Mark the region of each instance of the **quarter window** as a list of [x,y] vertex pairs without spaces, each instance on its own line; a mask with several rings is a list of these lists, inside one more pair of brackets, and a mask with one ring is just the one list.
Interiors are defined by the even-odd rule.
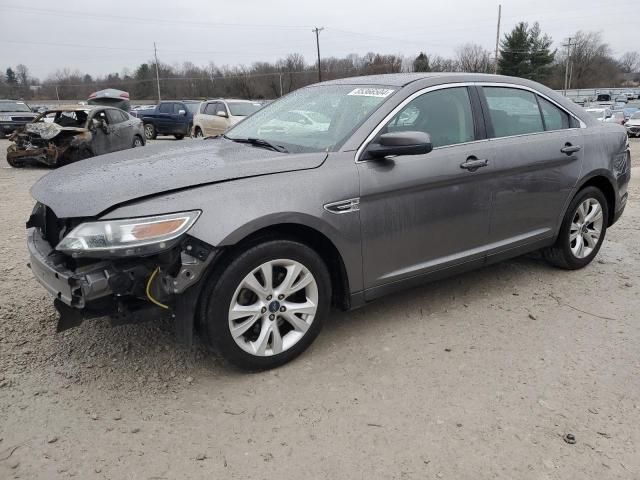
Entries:
[[542,97],[538,97],[538,99],[544,120],[546,131],[566,129],[570,128],[570,119],[568,114],[553,104]]
[[428,92],[416,98],[403,107],[382,130],[381,134],[390,132],[403,131],[421,131],[430,134],[433,147],[439,147],[468,142],[475,139],[473,118],[468,90],[464,87],[455,87]]
[[502,137],[542,132],[544,128],[536,97],[532,92],[513,88],[499,87],[483,87],[489,110],[489,114],[493,128],[495,137]]

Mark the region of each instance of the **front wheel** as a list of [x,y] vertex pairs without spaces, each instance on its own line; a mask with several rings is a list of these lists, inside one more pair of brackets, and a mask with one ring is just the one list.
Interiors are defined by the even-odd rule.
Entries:
[[249,370],[262,370],[277,367],[291,360],[303,352],[317,336],[330,307],[331,288],[330,275],[324,262],[316,252],[304,244],[288,240],[272,240],[251,247],[235,256],[209,278],[201,299],[200,317],[200,330],[207,343],[222,354],[224,358],[238,367]]
[[195,130],[195,137],[198,138],[202,138],[204,137],[203,132],[200,127],[196,127]]
[[182,134],[176,134],[174,135],[175,139],[180,140],[181,140],[186,136]]
[[157,132],[153,124],[147,123],[148,124],[144,124],[144,134],[146,139],[148,140],[152,140],[156,138],[157,136]]
[[555,244],[544,251],[545,258],[556,267],[570,270],[582,268],[589,264],[596,256],[604,240],[608,223],[608,204],[601,190],[595,187],[588,187],[578,192],[572,201],[566,213]]

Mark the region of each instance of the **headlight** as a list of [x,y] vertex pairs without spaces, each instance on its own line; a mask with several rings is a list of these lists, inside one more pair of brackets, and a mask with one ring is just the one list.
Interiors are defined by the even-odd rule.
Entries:
[[137,256],[153,254],[171,247],[178,239],[192,227],[201,212],[196,210],[155,216],[126,219],[100,221],[83,223],[75,228],[56,246],[56,250],[70,254],[75,257],[84,256]]
[[4,115],[0,115],[0,121],[12,121],[12,117],[10,116]]

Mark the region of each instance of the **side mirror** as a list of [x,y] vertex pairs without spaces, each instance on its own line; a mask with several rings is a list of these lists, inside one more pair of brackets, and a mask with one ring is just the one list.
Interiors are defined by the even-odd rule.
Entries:
[[178,114],[183,116],[186,115],[186,111],[184,109],[180,109],[178,112]]
[[404,131],[400,132],[392,132],[381,135],[379,139],[379,143],[370,144],[367,149],[367,153],[374,158],[383,158],[388,156],[409,155],[419,155],[426,154],[432,151],[433,147],[431,141],[430,135],[424,132],[414,131]]
[[224,111],[221,110],[216,112],[216,116],[222,117],[224,118],[228,118],[228,114]]

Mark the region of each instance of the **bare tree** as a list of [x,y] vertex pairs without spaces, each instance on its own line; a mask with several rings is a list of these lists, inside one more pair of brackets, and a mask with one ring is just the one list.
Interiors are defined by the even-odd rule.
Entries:
[[635,73],[640,72],[640,53],[635,51],[633,52],[627,52],[619,59],[619,63],[624,73]]
[[464,72],[483,73],[489,72],[491,65],[491,53],[478,44],[467,43],[459,47],[456,51],[456,55],[460,70]]
[[29,72],[28,67],[23,64],[18,64],[15,69],[16,75],[18,82],[22,88],[27,88],[29,84]]

